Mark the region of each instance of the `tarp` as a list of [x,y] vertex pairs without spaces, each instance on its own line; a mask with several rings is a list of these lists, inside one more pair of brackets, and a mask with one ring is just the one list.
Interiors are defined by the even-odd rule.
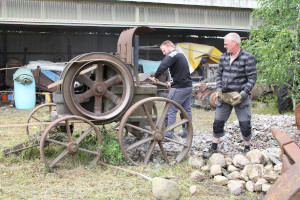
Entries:
[[23,85],[29,85],[34,81],[34,77],[31,71],[32,70],[30,70],[26,68],[21,68],[17,70],[13,75],[13,80],[17,82],[22,84]]
[[212,63],[210,64],[218,63],[221,55],[223,53],[216,48],[212,46],[202,44],[190,43],[175,43],[177,51],[182,52],[186,57],[189,63],[189,69],[191,74],[199,65],[201,61],[201,60],[205,60],[205,63]]
[[143,66],[143,69],[144,73],[149,74],[150,74],[154,75],[158,68],[161,62],[162,61],[155,61],[145,60],[139,59],[138,62],[138,64]]

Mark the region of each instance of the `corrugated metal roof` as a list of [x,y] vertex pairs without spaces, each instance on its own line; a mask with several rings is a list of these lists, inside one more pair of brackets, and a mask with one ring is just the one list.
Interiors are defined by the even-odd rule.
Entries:
[[107,2],[99,1],[49,0],[1,0],[0,5],[0,23],[5,24],[21,24],[60,25],[93,26],[134,26],[143,25],[150,26],[154,28],[161,27],[167,28],[190,29],[217,29],[240,30],[248,30],[251,23],[251,9],[241,9],[200,6],[185,6],[172,4],[172,5],[163,4],[135,3],[116,1]]

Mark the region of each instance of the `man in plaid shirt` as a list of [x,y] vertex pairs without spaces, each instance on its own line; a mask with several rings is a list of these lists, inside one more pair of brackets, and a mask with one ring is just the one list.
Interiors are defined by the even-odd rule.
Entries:
[[[245,145],[244,150],[244,156],[250,149],[250,140],[252,136],[251,127],[251,102],[249,95],[257,80],[256,65],[256,61],[253,55],[249,53],[240,47],[241,41],[240,36],[236,33],[229,33],[224,38],[224,48],[226,48],[227,52],[223,54],[220,58],[216,81],[217,85],[217,98],[216,102],[217,106],[213,126],[213,138],[210,150],[203,155],[204,158],[209,158],[213,153],[217,153],[219,138],[225,135],[224,126],[230,115],[233,107],[238,118],[240,128]],[[236,102],[231,104],[222,102],[221,98],[224,93],[227,94],[235,92],[236,96],[235,95]]]

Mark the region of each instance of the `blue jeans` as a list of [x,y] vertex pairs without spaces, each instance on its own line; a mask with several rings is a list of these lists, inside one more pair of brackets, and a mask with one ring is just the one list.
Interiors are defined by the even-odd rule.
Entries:
[[[192,121],[191,103],[192,93],[192,87],[187,87],[189,88],[171,88],[170,90],[167,98],[174,101],[180,105],[185,109],[189,116]],[[167,125],[169,126],[175,123],[176,121],[176,115],[179,109],[172,104],[169,109],[167,115]],[[166,137],[170,137],[171,138],[173,136],[174,130],[173,130],[166,133],[165,134]],[[187,127],[184,123],[183,128],[183,133],[186,134],[187,134]]]

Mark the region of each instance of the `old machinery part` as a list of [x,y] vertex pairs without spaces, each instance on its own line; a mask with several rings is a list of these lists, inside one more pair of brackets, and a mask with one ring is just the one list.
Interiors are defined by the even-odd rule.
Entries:
[[39,145],[40,138],[42,133],[51,121],[51,112],[56,110],[56,104],[52,103],[48,103],[37,106],[33,109],[32,110],[29,114],[26,121],[27,123],[32,125],[26,125],[26,129],[27,137],[24,142],[21,143],[8,148],[4,149],[4,154],[7,155],[13,153],[18,153],[27,149],[35,147]]
[[36,125],[32,126],[30,125],[26,126],[26,132],[29,138],[38,132],[43,132],[48,125],[42,122],[51,122],[51,112],[56,110],[56,104],[54,103],[47,103],[38,106],[33,109],[32,110],[29,114],[26,121],[28,123],[37,123]]
[[69,168],[70,166],[74,167],[78,163],[82,165],[87,164],[88,167],[94,167],[99,160],[101,156],[102,141],[99,129],[90,121],[84,118],[79,116],[69,115],[57,119],[50,124],[44,131],[41,138],[40,143],[40,154],[47,168],[52,172],[54,171],[54,167],[60,167]]
[[296,200],[300,199],[300,178],[299,174],[300,168],[300,159],[299,157],[300,153],[300,149],[299,145],[286,134],[282,132],[277,128],[273,128],[271,131],[281,149],[282,167],[282,173],[280,177],[272,186],[268,191],[264,199],[267,200]]
[[[130,107],[124,115],[120,123],[118,139],[123,153],[128,161],[135,165],[146,164],[149,162],[160,162],[173,163],[182,161],[189,151],[192,144],[193,133],[191,121],[187,113],[180,105],[173,101],[162,97],[151,97],[139,101]],[[170,106],[174,106],[179,109],[175,123],[169,126],[166,125],[167,115]],[[187,126],[187,138],[182,138],[178,135],[178,131],[182,128],[182,124]],[[165,133],[174,129],[173,139],[165,138]],[[141,137],[136,137],[138,132]],[[140,111],[144,112],[141,115]],[[139,111],[137,115],[135,112]]]
[[286,134],[287,133],[280,132],[280,130],[276,128],[272,128],[271,131],[281,149],[281,152],[284,157],[286,156],[287,159],[283,159],[282,168],[283,169],[285,169],[281,172],[284,173],[284,171],[289,169],[290,166],[298,162],[300,162],[300,156],[299,158],[300,153],[300,149],[299,145]]
[[[91,61],[87,61],[75,63],[71,66],[68,69],[64,74],[62,86],[62,91],[64,99],[69,109],[73,114],[101,121],[103,123],[115,121],[120,118],[130,105],[133,97],[134,89],[134,82],[130,72],[126,65],[116,57],[105,53],[93,53],[89,54],[86,54],[79,59]],[[119,91],[121,87],[122,93],[117,94],[113,91]]]
[[138,26],[140,27],[136,27],[125,30],[120,34],[117,45],[117,54],[118,56],[124,63],[129,64],[133,64],[132,57],[132,46],[133,36],[136,35],[140,35],[149,32],[155,31],[155,30],[149,27],[148,27]]

